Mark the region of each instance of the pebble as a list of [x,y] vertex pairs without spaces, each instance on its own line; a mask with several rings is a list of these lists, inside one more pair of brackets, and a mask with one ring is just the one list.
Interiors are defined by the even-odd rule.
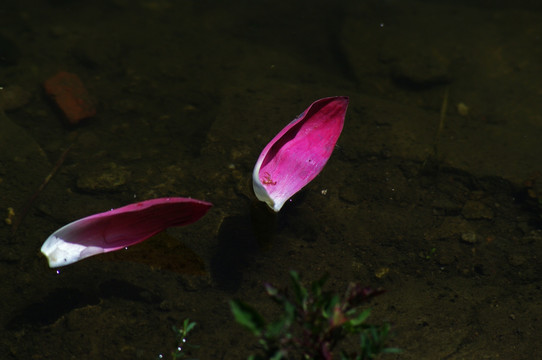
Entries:
[[466,232],[461,234],[461,240],[466,243],[472,244],[476,243],[477,239],[476,233],[474,232]]
[[522,237],[521,242],[523,244],[538,244],[542,243],[542,230],[532,230],[524,236]]
[[25,105],[29,102],[31,98],[31,94],[18,85],[9,85],[11,86],[2,87],[0,90],[0,109],[7,111],[15,110]]
[[508,260],[509,264],[516,267],[521,266],[525,264],[527,260],[524,256],[517,254],[512,254],[508,256]]
[[448,69],[449,65],[447,61],[443,61],[442,58],[428,54],[401,58],[398,61],[392,68],[392,75],[397,81],[425,88],[437,85],[446,84],[451,81],[451,75]]
[[112,162],[107,164],[102,167],[91,169],[86,172],[81,174],[77,180],[76,185],[79,190],[87,192],[106,191],[118,191],[120,187],[126,184],[131,173],[128,169]]
[[433,229],[428,230],[425,234],[425,239],[429,241],[435,240],[450,239],[459,239],[462,234],[474,232],[468,222],[460,217],[456,217],[448,216],[450,217],[445,217],[441,225]]
[[445,197],[439,197],[435,198],[432,204],[433,209],[434,209],[438,212],[442,212],[445,214],[451,214],[456,213],[456,214],[460,212],[462,208],[460,203],[457,202]]
[[439,254],[436,259],[437,263],[442,266],[446,266],[452,264],[456,259],[456,257],[452,254],[449,252],[445,252],[447,251],[439,253]]
[[457,104],[457,111],[459,115],[464,117],[468,117],[469,113],[469,108],[465,103],[461,102]]
[[465,219],[474,220],[483,219],[487,219],[491,220],[494,216],[493,210],[489,207],[481,202],[473,200],[470,200],[465,203],[462,210],[462,214]]

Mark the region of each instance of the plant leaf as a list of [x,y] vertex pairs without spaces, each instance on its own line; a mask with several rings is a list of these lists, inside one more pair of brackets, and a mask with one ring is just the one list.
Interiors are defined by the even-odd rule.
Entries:
[[307,289],[303,285],[300,280],[298,273],[295,271],[290,271],[290,275],[292,282],[294,293],[295,295],[295,299],[304,311],[307,311],[307,308],[309,300],[309,295]]
[[190,321],[187,317],[184,322],[184,333],[185,335],[189,333],[196,325],[196,322],[190,322]]
[[251,331],[254,335],[259,336],[261,335],[265,327],[265,322],[262,316],[253,308],[247,304],[241,301],[237,300],[230,300],[230,306],[231,310],[237,322]]
[[365,309],[367,310],[362,311],[358,316],[354,318],[349,321],[349,324],[354,327],[357,327],[364,323],[365,321],[369,316],[371,311],[370,309]]

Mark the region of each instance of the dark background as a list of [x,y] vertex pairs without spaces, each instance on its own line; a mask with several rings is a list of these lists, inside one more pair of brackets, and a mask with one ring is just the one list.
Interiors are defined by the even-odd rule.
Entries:
[[[253,350],[254,339],[233,321],[227,301],[239,297],[270,316],[275,310],[263,292],[263,282],[286,286],[290,269],[296,269],[307,282],[329,272],[329,289],[341,292],[351,280],[388,290],[372,302],[372,322],[390,322],[395,335],[390,344],[404,349],[399,359],[528,359],[540,352],[541,241],[542,75],[542,7],[537,1],[234,1],[221,4],[209,1],[2,1],[0,7],[0,169],[0,212],[8,219],[8,207],[23,217],[14,234],[13,224],[0,224],[0,355],[7,359],[153,359],[174,349],[176,339],[170,328],[188,317],[198,323],[190,340],[201,346],[196,355],[201,359],[243,359]],[[261,150],[274,135],[316,99],[339,94],[351,97],[344,130],[325,170],[275,217],[253,198],[250,174]],[[200,222],[165,233],[125,251],[94,257],[57,271],[50,269],[38,249],[51,232],[71,221],[139,200],[163,196],[188,196],[212,202],[214,207]],[[69,126],[43,91],[43,82],[60,70],[78,74],[96,103],[97,116]],[[44,190],[29,202],[60,156],[72,144],[65,161]]]

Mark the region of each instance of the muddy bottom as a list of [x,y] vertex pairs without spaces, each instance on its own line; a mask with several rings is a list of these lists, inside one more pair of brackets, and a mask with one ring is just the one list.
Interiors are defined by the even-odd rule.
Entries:
[[[288,269],[296,269],[308,281],[316,280],[321,274],[329,273],[328,289],[342,292],[350,280],[387,290],[369,305],[373,310],[372,321],[392,323],[394,336],[389,344],[402,348],[401,359],[476,359],[517,358],[516,354],[536,352],[541,310],[537,302],[541,291],[538,279],[541,269],[537,257],[541,250],[540,211],[524,190],[498,177],[477,178],[463,171],[402,159],[368,155],[353,161],[338,151],[324,173],[303,192],[295,197],[278,216],[247,198],[239,198],[240,206],[228,209],[218,206],[210,220],[193,228],[172,231],[189,247],[199,241],[209,244],[199,254],[175,246],[167,236],[148,240],[139,251],[129,251],[92,258],[57,273],[47,269],[43,260],[38,264],[41,270],[30,279],[19,273],[11,276],[20,280],[11,285],[23,300],[3,298],[14,311],[5,315],[3,347],[14,358],[90,358],[152,358],[171,349],[175,340],[170,328],[188,317],[199,324],[190,341],[201,346],[195,353],[199,358],[240,359],[254,351],[254,339],[235,324],[227,303],[232,297],[244,299],[268,315],[274,313],[274,304],[264,296],[263,282],[286,286]],[[176,257],[184,266],[170,267]],[[344,175],[337,187],[337,171]]]
[[[256,351],[257,341],[234,321],[228,304],[232,298],[243,299],[271,318],[278,310],[265,294],[263,283],[287,286],[289,270],[296,270],[307,283],[329,273],[327,289],[341,293],[351,281],[386,290],[369,304],[372,323],[390,322],[393,334],[388,345],[402,348],[401,355],[384,355],[382,359],[535,359],[540,349],[542,225],[541,126],[540,5],[528,1],[515,3],[396,1],[343,2],[330,8],[328,2],[264,3],[238,1],[226,4],[161,0],[136,2],[119,1],[51,2],[6,1],[0,8],[0,205],[3,221],[0,227],[0,355],[4,359],[139,359],[168,358],[176,345],[172,326],[180,326],[186,317],[198,323],[188,341],[198,346],[191,354],[198,359],[243,359]],[[331,96],[349,96],[350,102],[341,138],[323,172],[275,214],[254,198],[250,176],[261,149],[285,126],[316,99]],[[41,244],[57,229],[74,220],[145,199],[171,196],[193,197],[213,203],[213,207],[198,223],[171,229],[126,250],[92,257],[60,269],[50,269],[40,251]],[[96,116],[69,124],[57,101],[45,93],[43,83],[61,70],[78,75],[96,109]]]

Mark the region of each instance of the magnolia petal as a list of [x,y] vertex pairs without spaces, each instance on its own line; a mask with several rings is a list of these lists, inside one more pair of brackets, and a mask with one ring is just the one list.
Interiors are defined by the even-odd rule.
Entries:
[[287,200],[314,179],[320,172],[327,162],[341,133],[349,100],[348,97],[340,96],[320,99],[311,104],[306,110],[279,132],[263,150],[256,163],[253,172],[253,187],[256,197],[267,204],[275,212],[279,211]]
[[124,248],[141,242],[169,227],[187,225],[199,220],[212,207],[211,203],[189,198],[172,197],[147,200],[83,218],[68,224],[59,229],[49,236],[42,246],[40,251],[47,257],[50,268],[68,265],[91,256]]

